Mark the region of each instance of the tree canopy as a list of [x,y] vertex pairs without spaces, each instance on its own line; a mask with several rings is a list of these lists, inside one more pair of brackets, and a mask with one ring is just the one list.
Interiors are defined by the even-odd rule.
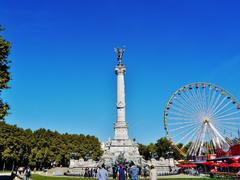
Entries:
[[25,130],[14,125],[10,125],[4,122],[0,122],[0,158],[1,168],[5,164],[5,168],[11,169],[13,165],[22,166],[31,165],[29,166],[39,168],[43,167],[47,168],[52,166],[53,164],[65,166],[69,166],[69,161],[73,156],[78,159],[81,158],[87,159],[90,155],[94,160],[98,160],[102,154],[101,144],[97,138],[93,136],[88,135],[66,134],[61,134],[55,131],[47,130],[42,128],[35,131],[28,129]]
[[[3,38],[4,37],[0,34],[0,91],[1,94],[2,90],[9,88],[8,83],[10,81],[10,77],[9,66],[10,61],[7,59],[10,51],[11,46],[10,42],[9,42]],[[0,98],[0,121],[3,121],[5,117],[8,113],[9,107],[9,105]],[[4,30],[2,26],[0,24],[0,32],[1,33]]]
[[[161,137],[163,138],[158,139],[156,143],[151,143],[148,145],[139,144],[139,151],[140,155],[142,155],[144,159],[148,160],[152,158],[158,159],[158,158],[162,157],[167,158],[172,157],[175,159],[180,159],[184,158],[171,144],[169,140],[165,137]],[[185,146],[182,145],[184,144],[177,144],[177,145],[183,152],[187,152],[188,149],[190,145],[188,144]]]

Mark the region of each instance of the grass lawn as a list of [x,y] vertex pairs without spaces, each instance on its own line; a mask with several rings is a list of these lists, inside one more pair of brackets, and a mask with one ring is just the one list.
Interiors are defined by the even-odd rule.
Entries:
[[6,173],[13,172],[10,170],[3,170],[5,171],[1,170],[0,169],[0,173]]
[[[75,180],[79,179],[84,180],[97,180],[95,179],[87,178],[71,177],[51,177],[36,175],[34,173],[31,177],[32,180]],[[159,178],[159,180],[182,180],[187,178]],[[188,178],[188,180],[205,180],[209,178],[207,178]],[[216,180],[215,178],[211,178],[211,180]],[[143,180],[150,180],[148,179],[140,179]]]

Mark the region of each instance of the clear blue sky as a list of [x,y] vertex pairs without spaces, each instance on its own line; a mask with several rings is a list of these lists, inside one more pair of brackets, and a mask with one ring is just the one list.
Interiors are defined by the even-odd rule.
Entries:
[[11,115],[7,118],[7,122],[25,128],[37,129],[42,127],[61,132],[91,134],[104,141],[113,135],[113,124],[116,119],[115,107],[116,103],[116,78],[114,72],[116,57],[113,51],[114,47],[126,45],[126,52],[123,59],[127,67],[126,82],[127,119],[129,125],[130,136],[136,138],[139,143],[150,143],[165,135],[163,127],[163,110],[168,99],[175,90],[188,83],[199,81],[211,82],[220,86],[232,93],[236,97],[240,99],[240,1],[234,1],[208,0],[204,1],[158,0],[105,0],[60,0],[0,0],[0,24],[4,25],[6,30],[3,34],[13,45],[10,57],[12,61],[11,68],[12,75],[11,88],[2,95],[11,105]]

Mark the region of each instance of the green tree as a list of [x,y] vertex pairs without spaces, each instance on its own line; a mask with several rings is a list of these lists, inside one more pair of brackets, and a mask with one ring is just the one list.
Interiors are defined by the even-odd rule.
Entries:
[[78,158],[82,157],[83,158],[93,158],[94,160],[98,160],[102,154],[101,145],[99,141],[96,137],[87,135],[87,136],[80,134],[81,135],[71,134],[62,134],[41,128],[33,132],[29,129],[25,130],[14,125],[9,125],[4,122],[0,122],[0,167],[2,168],[4,163],[6,165],[6,169],[11,169],[13,165],[22,166],[30,165],[33,169],[35,167],[38,169],[42,167],[49,168],[54,164],[58,166],[69,166],[69,162],[72,156],[72,153],[75,152],[78,156]]
[[156,151],[159,157],[169,158],[167,157],[169,157],[168,153],[171,152],[171,145],[169,141],[166,137],[162,137],[164,138],[159,138],[161,139],[157,140],[156,147]]
[[142,144],[138,144],[138,147],[140,155],[142,155],[144,159],[149,160],[151,155],[150,154],[149,150],[148,150],[146,145]]
[[[8,41],[4,39],[2,35],[0,35],[0,91],[1,93],[3,89],[5,89],[9,88],[8,83],[10,79],[9,65],[10,61],[7,59],[10,51],[11,45]],[[8,113],[9,107],[9,105],[1,99],[0,100],[0,120],[3,121],[5,117]],[[3,28],[0,24],[0,34],[3,30]]]

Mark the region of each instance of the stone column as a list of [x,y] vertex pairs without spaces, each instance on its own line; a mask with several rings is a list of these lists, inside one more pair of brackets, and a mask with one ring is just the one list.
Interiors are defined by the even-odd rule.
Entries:
[[122,63],[122,57],[124,50],[125,49],[116,48],[115,50],[118,56],[118,64],[115,68],[115,72],[117,76],[117,118],[116,122],[114,126],[115,132],[115,139],[128,139],[128,127],[125,118],[125,104],[126,106],[125,99],[125,88],[124,77],[126,70],[125,64],[124,66]]
[[121,122],[125,121],[125,92],[124,79],[124,75],[126,71],[126,69],[124,65],[119,65],[115,67],[115,72],[117,76],[117,122]]

